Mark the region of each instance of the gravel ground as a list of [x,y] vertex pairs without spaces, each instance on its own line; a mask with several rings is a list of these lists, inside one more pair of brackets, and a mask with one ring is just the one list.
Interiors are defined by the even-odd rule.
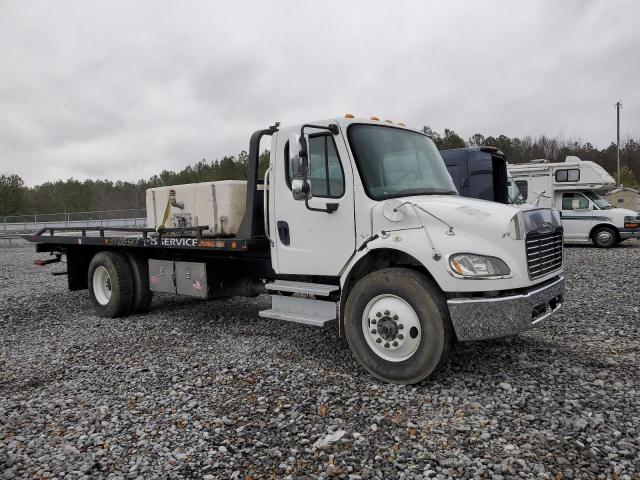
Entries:
[[[639,314],[640,243],[631,242],[612,250],[574,247],[566,249],[567,301],[562,313],[534,330],[513,339],[457,345],[449,367],[435,379],[413,387],[381,384],[362,371],[332,327],[322,330],[258,318],[257,311],[268,306],[267,297],[206,302],[157,296],[149,313],[127,319],[106,320],[93,315],[87,293],[66,291],[66,277],[52,277],[49,271],[64,270],[62,264],[44,270],[30,265],[35,255],[30,247],[0,248],[0,478],[253,478],[473,478],[640,478],[640,339]],[[323,447],[315,443],[330,433],[336,440]]]

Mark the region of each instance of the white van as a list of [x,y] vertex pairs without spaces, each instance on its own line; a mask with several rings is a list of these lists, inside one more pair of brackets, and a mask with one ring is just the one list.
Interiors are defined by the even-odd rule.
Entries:
[[592,243],[599,247],[611,247],[624,240],[631,238],[640,238],[640,214],[632,210],[613,207],[597,193],[615,186],[615,181],[602,167],[592,161],[582,161],[577,157],[567,156],[565,162],[550,163],[546,160],[535,160],[525,164],[509,165],[509,174],[514,180],[520,192],[527,202],[537,206],[553,208],[560,210],[564,229],[564,238],[566,243]]

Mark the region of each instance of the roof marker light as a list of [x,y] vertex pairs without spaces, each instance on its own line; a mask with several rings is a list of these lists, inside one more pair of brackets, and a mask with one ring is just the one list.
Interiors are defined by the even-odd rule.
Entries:
[[398,125],[400,126],[404,126],[402,127],[406,126],[405,123],[399,122]]
[[385,122],[386,123],[392,124],[393,122],[392,120],[386,119]]
[[380,120],[379,117],[375,116],[371,116],[370,119],[375,121],[379,121]]
[[354,118],[354,115],[350,113],[346,113],[344,116],[345,119],[350,119]]

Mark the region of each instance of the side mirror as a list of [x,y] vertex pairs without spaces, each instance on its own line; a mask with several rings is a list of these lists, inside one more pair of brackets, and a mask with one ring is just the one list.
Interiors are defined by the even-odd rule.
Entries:
[[294,200],[301,200],[308,199],[312,198],[311,190],[309,182],[305,180],[301,179],[292,179],[291,183],[291,187],[292,193]]
[[289,163],[291,167],[291,187],[294,200],[302,200],[312,198],[309,176],[310,169],[309,166],[309,160],[306,137],[299,134],[291,134],[289,138]]

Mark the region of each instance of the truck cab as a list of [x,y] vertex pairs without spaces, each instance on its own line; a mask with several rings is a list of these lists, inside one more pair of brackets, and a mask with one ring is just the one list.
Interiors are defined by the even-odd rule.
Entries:
[[593,162],[583,161],[576,157],[568,157],[565,162],[550,163],[543,160],[525,164],[509,165],[509,171],[515,182],[528,196],[527,200],[531,203],[559,210],[562,217],[565,241],[572,243],[590,243],[603,248],[613,247],[620,242],[630,238],[640,238],[640,214],[632,210],[614,207],[599,193],[615,186],[615,181],[603,168]]
[[[440,340],[448,330],[460,341],[492,338],[515,334],[532,326],[561,308],[564,284],[562,272],[562,229],[558,215],[548,208],[519,209],[511,205],[460,197],[434,142],[419,132],[401,125],[370,119],[340,118],[278,129],[272,136],[271,162],[264,181],[268,195],[267,222],[273,268],[277,276],[293,280],[307,279],[320,282],[340,282],[339,326],[362,365],[379,378],[409,366],[413,353],[419,356],[416,338],[428,336],[438,343],[430,349],[447,350],[448,340]],[[299,301],[278,299],[272,317],[286,318]],[[420,326],[418,311],[433,318],[446,318],[443,323]],[[398,329],[403,325],[392,318],[410,318],[409,336]],[[380,319],[385,322],[383,332],[392,332],[381,336]],[[423,375],[414,370],[407,378]]]
[[440,153],[458,191],[461,196],[486,200],[513,205],[519,208],[527,209],[531,208],[520,192],[514,180],[508,173],[508,164],[503,153],[495,147],[487,146],[477,146],[462,148],[441,150]]
[[495,147],[485,146],[441,150],[440,153],[458,191],[461,196],[486,200],[507,204],[512,203],[509,196],[507,166],[504,154]]

